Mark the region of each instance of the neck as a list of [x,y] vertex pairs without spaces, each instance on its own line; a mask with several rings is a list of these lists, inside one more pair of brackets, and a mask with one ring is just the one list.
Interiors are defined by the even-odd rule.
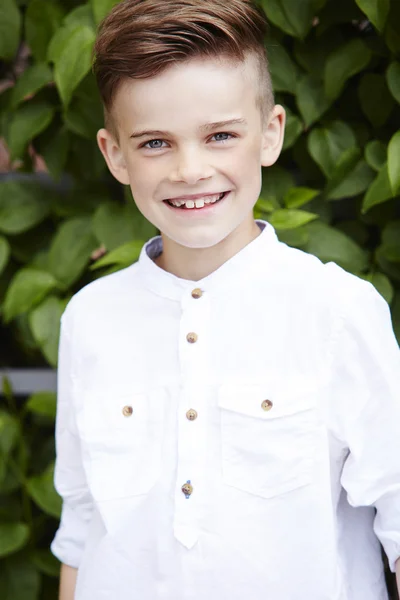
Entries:
[[220,267],[257,237],[261,232],[259,227],[252,217],[251,221],[242,224],[216,245],[206,248],[188,248],[177,243],[162,234],[163,246],[163,251],[161,255],[155,259],[155,263],[164,270],[182,279],[193,281],[198,281],[209,275]]

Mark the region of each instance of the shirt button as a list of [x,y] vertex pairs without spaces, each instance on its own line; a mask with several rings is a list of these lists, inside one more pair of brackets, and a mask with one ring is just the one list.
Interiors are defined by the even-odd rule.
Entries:
[[124,406],[122,410],[124,416],[131,416],[133,412],[133,410],[131,406]]
[[190,480],[183,485],[181,489],[184,494],[186,497],[188,499],[193,492],[193,487],[190,482]]
[[194,299],[198,299],[202,297],[203,293],[203,291],[199,288],[195,288],[191,293],[191,294]]
[[189,343],[193,343],[192,344],[197,342],[198,338],[197,334],[193,332],[187,334],[186,338]]
[[188,420],[193,421],[197,418],[198,414],[195,409],[191,409],[187,411],[186,416]]
[[261,405],[262,409],[265,411],[269,411],[271,410],[273,406],[273,402],[269,400],[264,400]]

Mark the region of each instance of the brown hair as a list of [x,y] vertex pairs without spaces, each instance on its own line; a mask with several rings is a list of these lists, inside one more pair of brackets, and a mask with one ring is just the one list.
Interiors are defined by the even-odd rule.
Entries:
[[103,102],[106,127],[117,137],[111,113],[114,98],[120,85],[124,80],[149,78],[157,75],[175,63],[199,57],[227,58],[235,63],[244,61],[249,54],[253,54],[257,60],[259,83],[257,100],[263,120],[273,106],[274,101],[264,40],[267,32],[267,22],[264,12],[250,0],[124,0],[117,4],[100,25],[94,48],[93,70]]

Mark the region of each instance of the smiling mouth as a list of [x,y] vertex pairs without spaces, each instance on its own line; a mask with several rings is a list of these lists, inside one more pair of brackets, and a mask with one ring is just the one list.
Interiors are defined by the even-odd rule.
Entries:
[[201,197],[194,200],[188,199],[164,200],[167,204],[174,208],[185,210],[200,209],[217,203],[223,199],[229,192],[228,191],[218,194],[210,195]]

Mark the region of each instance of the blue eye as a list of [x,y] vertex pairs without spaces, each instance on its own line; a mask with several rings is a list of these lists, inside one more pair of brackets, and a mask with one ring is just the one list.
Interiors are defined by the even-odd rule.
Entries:
[[157,143],[161,143],[162,145],[163,140],[157,139],[153,139],[155,140],[151,140],[143,145],[143,147],[149,147],[149,149],[159,149],[163,146],[149,146],[149,144]]
[[227,139],[234,137],[232,134],[222,132],[220,133],[214,134],[213,138],[214,137],[221,136],[229,136],[224,139],[223,139],[215,140],[223,143],[227,141],[229,140]]

